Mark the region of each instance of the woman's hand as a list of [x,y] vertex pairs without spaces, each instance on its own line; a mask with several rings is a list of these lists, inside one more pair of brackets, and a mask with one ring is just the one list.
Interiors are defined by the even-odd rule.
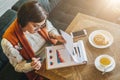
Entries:
[[64,43],[66,42],[62,36],[60,35],[56,35],[55,38],[55,40],[56,38],[59,42]]
[[32,60],[31,65],[33,69],[38,70],[41,68],[41,63],[39,59],[41,58],[34,58],[36,57],[32,58]]
[[57,40],[61,43],[65,43],[66,42],[62,36],[60,35],[53,34],[49,34],[50,38],[56,39]]

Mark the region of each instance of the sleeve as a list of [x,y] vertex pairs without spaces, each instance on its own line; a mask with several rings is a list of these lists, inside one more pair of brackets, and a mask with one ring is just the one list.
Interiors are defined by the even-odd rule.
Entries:
[[48,31],[48,33],[50,36],[59,35],[60,35],[55,27],[54,28],[52,24],[48,19],[46,22],[46,27]]
[[11,63],[17,72],[25,72],[25,73],[30,71],[33,70],[29,62],[28,64],[27,61],[23,59],[18,50],[15,48],[13,46],[7,39],[3,38],[1,42],[1,44],[3,51],[8,58],[10,63]]

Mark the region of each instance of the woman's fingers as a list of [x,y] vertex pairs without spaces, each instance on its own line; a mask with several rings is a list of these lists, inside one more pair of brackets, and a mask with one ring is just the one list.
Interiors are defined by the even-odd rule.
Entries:
[[41,65],[41,63],[39,61],[34,64],[36,65],[33,65],[33,68],[36,70],[40,69]]
[[36,61],[37,59],[37,62],[40,58],[41,57],[36,58],[34,57],[33,56],[32,61]]
[[38,60],[41,58],[32,58],[31,66],[34,68],[32,69],[39,70],[41,66],[41,62]]
[[66,42],[62,36],[57,36],[56,38],[59,42],[64,43]]

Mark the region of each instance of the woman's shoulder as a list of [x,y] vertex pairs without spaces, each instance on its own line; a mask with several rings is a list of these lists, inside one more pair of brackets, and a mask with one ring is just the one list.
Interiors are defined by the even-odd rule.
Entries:
[[1,43],[1,45],[5,44],[8,45],[6,44],[10,43],[6,38],[2,38]]

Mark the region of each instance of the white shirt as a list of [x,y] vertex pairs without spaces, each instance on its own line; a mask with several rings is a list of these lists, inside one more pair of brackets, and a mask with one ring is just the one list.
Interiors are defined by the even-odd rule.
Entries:
[[[30,64],[31,63],[27,63],[26,60],[24,60],[22,56],[21,56],[19,51],[6,39],[4,37],[1,42],[1,44],[3,51],[8,58],[11,64],[12,64],[16,71],[21,72],[28,72],[32,70],[33,70],[33,69]],[[38,34],[40,33],[35,32],[37,33],[32,34],[27,31],[25,32],[24,33],[24,34],[29,43],[33,50],[35,54],[36,55],[40,55],[39,51],[41,48],[45,43],[46,42],[44,38],[40,35]],[[53,26],[50,21],[47,20],[46,26],[47,28],[47,32],[48,30],[49,34],[54,35],[54,34],[59,35],[59,34],[55,28]]]

